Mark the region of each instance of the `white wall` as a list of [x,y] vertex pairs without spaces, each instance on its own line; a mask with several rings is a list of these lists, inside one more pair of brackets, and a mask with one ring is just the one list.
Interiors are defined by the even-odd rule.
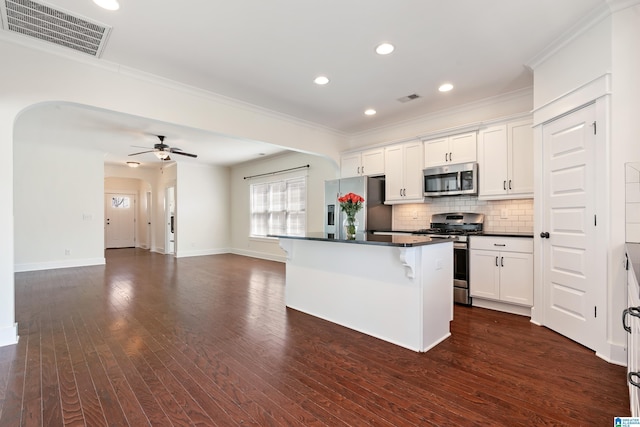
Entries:
[[15,143],[14,152],[15,218],[14,222],[15,238],[15,271],[24,271],[74,266],[104,264],[103,157],[101,152],[74,150],[52,145],[35,144],[25,141]]
[[[0,243],[0,346],[16,342],[17,327],[15,323],[14,290],[14,217],[18,216],[14,209],[14,194],[16,199],[31,196],[14,191],[14,125],[21,112],[42,102],[72,102],[213,132],[251,139],[307,151],[320,153],[336,159],[346,138],[339,133],[237,101],[136,72],[130,69],[53,47],[47,49],[55,52],[40,50],[38,43],[11,42],[1,39],[2,64],[0,71],[0,149],[4,155],[0,157],[0,222],[7,226]],[[160,241],[157,229],[153,236],[154,242]],[[104,177],[100,174],[100,187]],[[95,170],[103,169],[102,163]],[[153,197],[160,197],[157,191]]]
[[539,63],[531,64],[535,68],[534,77],[534,103],[536,109],[611,71],[611,20],[607,18],[600,21],[577,37],[566,41],[563,47],[547,56],[539,59]]
[[280,249],[277,239],[257,238],[249,238],[250,228],[250,200],[249,187],[253,180],[243,178],[250,176],[273,172],[310,164],[309,169],[301,169],[292,173],[307,174],[308,197],[307,204],[307,232],[318,232],[323,231],[324,204],[324,181],[339,177],[338,165],[334,161],[323,157],[302,153],[289,152],[285,154],[245,163],[231,168],[231,243],[234,253],[255,257],[284,261],[284,252]]
[[177,245],[176,257],[225,253],[230,251],[230,201],[230,168],[188,164],[178,164],[177,173],[176,211],[177,219],[176,235]]
[[[534,80],[534,98],[536,114],[549,116],[545,111],[559,106],[558,115],[580,106],[571,103],[581,88],[589,88],[596,79],[605,80],[610,74],[612,91],[609,121],[601,132],[605,132],[606,148],[605,170],[601,179],[606,189],[598,200],[598,219],[605,218],[603,226],[608,234],[607,251],[607,284],[607,339],[610,349],[602,351],[603,357],[623,362],[626,337],[619,323],[620,315],[626,304],[625,274],[623,266],[625,235],[625,162],[640,160],[637,137],[640,132],[640,122],[637,118],[637,113],[640,109],[640,86],[637,79],[640,74],[640,52],[636,46],[640,36],[640,7],[636,2],[619,2],[612,1],[610,5],[622,7],[595,23],[589,30],[570,40],[535,65]],[[628,7],[632,3],[637,5]]]

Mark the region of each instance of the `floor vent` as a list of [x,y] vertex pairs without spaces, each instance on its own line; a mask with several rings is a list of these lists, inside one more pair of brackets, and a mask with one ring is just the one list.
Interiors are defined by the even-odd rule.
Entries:
[[2,20],[2,27],[6,30],[69,48],[99,58],[104,49],[111,27],[68,12],[43,3],[29,0],[2,0],[0,4],[0,12]]

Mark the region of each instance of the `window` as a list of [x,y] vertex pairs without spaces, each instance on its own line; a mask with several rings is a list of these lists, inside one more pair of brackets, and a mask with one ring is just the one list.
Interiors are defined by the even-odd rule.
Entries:
[[130,208],[130,198],[128,197],[112,197],[111,205],[113,209],[114,208],[126,209]]
[[304,236],[306,229],[306,177],[297,177],[289,179],[254,184],[250,185],[251,209],[251,236],[264,237],[269,234],[299,236]]

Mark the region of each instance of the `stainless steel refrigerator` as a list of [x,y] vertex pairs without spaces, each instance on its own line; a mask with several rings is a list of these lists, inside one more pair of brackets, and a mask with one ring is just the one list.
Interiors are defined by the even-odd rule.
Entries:
[[362,209],[355,215],[359,223],[356,237],[361,239],[366,231],[389,231],[392,227],[392,206],[384,205],[385,193],[385,184],[384,179],[361,176],[325,181],[325,199],[324,232],[334,238],[343,239],[345,232],[342,225],[345,215],[340,209],[339,197],[351,192],[361,196],[365,199]]

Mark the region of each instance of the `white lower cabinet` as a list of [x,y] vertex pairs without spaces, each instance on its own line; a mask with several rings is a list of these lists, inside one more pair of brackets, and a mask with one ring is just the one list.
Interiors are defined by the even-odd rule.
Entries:
[[481,236],[471,236],[469,242],[469,279],[470,293],[472,297],[529,307],[533,305],[533,238]]
[[[640,417],[640,312],[640,293],[635,273],[629,261],[627,261],[628,271],[627,281],[628,291],[628,307],[623,314],[623,325],[627,333],[627,380],[629,392],[631,417]],[[627,257],[629,260],[629,253]]]

